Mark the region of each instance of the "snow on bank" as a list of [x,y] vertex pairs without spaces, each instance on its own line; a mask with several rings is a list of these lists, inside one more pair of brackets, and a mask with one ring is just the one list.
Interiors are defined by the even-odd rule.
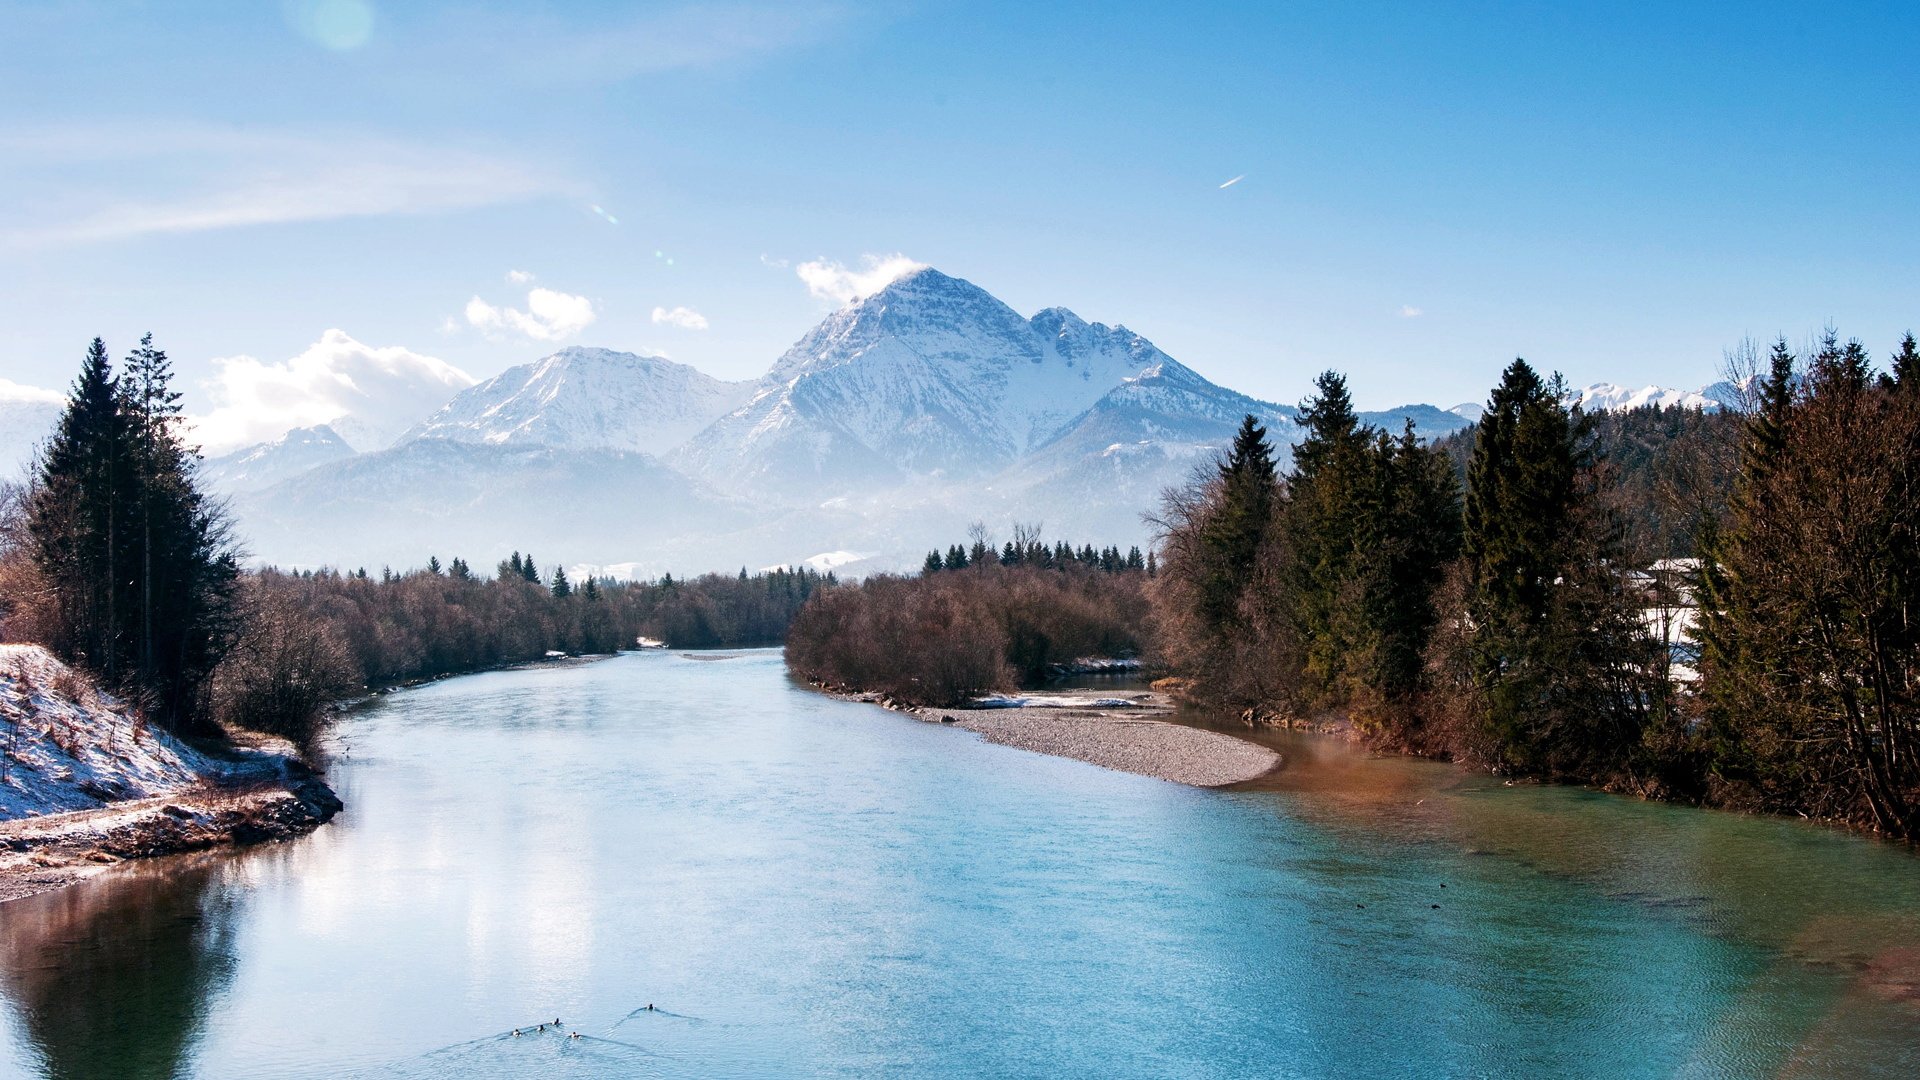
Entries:
[[38,645],[0,645],[0,821],[97,808],[112,802],[156,796],[197,785],[219,768],[202,754],[164,732],[145,725],[126,704],[95,689],[85,676],[73,671]]

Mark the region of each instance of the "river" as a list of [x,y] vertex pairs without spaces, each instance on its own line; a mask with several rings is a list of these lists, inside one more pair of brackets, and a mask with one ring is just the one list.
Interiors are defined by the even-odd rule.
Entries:
[[585,666],[476,675],[406,691],[353,714],[338,729],[330,775],[349,809],[331,825],[296,843],[123,867],[82,885],[0,907],[0,1077],[987,1076],[1362,1077],[1915,1077],[1920,1063],[1920,860],[1908,850],[1798,823],[1659,806],[1567,788],[1515,786],[1429,762],[1371,757],[1329,741],[1275,736],[1288,768],[1241,791],[1197,790],[987,744],[968,733],[813,694],[789,681],[777,653],[635,654]]

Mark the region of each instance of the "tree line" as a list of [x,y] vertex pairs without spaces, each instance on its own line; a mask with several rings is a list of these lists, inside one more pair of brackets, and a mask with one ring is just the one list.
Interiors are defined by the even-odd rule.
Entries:
[[680,647],[778,645],[797,610],[835,578],[804,567],[633,583],[588,576],[576,585],[559,565],[544,574],[532,555],[515,552],[484,577],[460,557],[404,572],[247,570],[223,508],[200,491],[168,360],[148,336],[116,369],[102,340],[92,342],[61,419],[24,488],[0,492],[0,640],[39,642],[138,707],[148,718],[182,734],[215,738],[234,727],[305,737],[332,702],[367,688],[543,658],[548,652],[603,653],[632,647],[642,635]]
[[[1754,407],[1719,417],[1653,409],[1631,417],[1590,416],[1569,405],[1565,386],[1518,360],[1507,368],[1473,431],[1430,448],[1356,423],[1342,377],[1323,374],[1301,412],[1306,433],[1285,470],[1252,417],[1217,466],[1166,496],[1160,516],[1162,560],[1153,595],[1158,655],[1198,700],[1254,718],[1289,723],[1349,722],[1376,743],[1515,773],[1595,783],[1654,796],[1844,820],[1903,837],[1920,835],[1920,382],[1920,352],[1909,335],[1880,376],[1864,346],[1828,332],[1803,359],[1779,342],[1751,380]],[[1674,632],[1697,608],[1697,662]]]
[[937,568],[931,555],[920,576],[874,575],[857,585],[819,592],[796,616],[786,642],[790,670],[813,682],[835,688],[876,692],[907,703],[953,705],[984,692],[1037,681],[1060,667],[1086,657],[1135,657],[1145,652],[1150,619],[1146,589],[1150,562],[1137,552],[1043,543],[1038,526],[1015,526],[1015,539],[995,548],[977,526],[970,546],[949,548],[953,564],[943,555]]

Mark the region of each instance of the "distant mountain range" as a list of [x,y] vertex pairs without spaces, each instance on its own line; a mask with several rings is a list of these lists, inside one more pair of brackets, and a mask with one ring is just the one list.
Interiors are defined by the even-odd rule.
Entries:
[[38,444],[48,436],[59,419],[65,399],[58,392],[20,385],[0,377],[0,482],[11,481],[22,475]]
[[[304,429],[202,463],[202,479],[229,498],[253,557],[282,564],[404,567],[459,554],[480,567],[517,549],[551,560],[647,575],[825,560],[853,572],[914,565],[927,548],[959,541],[973,520],[1004,533],[1013,521],[1042,525],[1050,536],[1082,542],[1143,544],[1159,493],[1210,459],[1249,412],[1267,423],[1284,450],[1300,435],[1295,408],[1249,397],[1211,382],[1124,326],[1090,323],[1059,307],[1025,318],[981,288],[927,267],[835,312],[801,338],[756,382],[726,382],[664,359],[594,348],[569,348],[461,391],[386,448],[359,454],[329,426]],[[1396,433],[1407,421],[1425,439],[1462,429],[1479,416],[1478,405],[1411,405],[1362,416]],[[1588,409],[1667,403],[1717,408],[1712,387],[1696,392],[1597,384],[1578,394]],[[24,396],[20,421],[0,384],[0,432],[47,427],[56,405]]]

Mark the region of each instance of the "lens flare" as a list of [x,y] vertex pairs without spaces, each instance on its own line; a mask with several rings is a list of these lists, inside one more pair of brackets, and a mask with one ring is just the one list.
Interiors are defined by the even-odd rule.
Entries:
[[287,8],[289,20],[300,33],[325,48],[335,51],[350,51],[364,46],[371,36],[374,20],[373,6],[365,0],[301,0]]

